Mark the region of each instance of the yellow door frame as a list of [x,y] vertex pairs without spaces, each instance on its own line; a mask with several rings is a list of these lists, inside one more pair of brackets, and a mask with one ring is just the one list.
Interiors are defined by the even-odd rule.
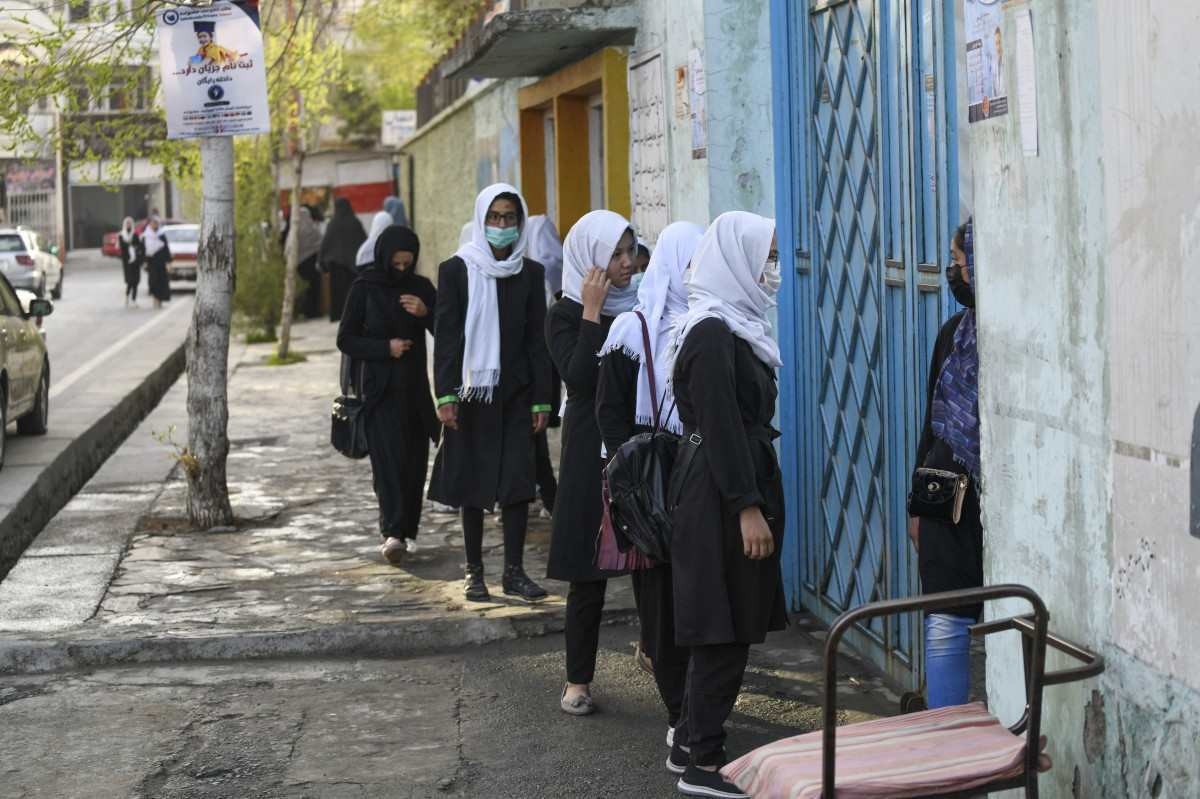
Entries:
[[617,48],[606,48],[518,91],[521,145],[520,156],[523,193],[532,214],[547,213],[544,125],[546,112],[554,113],[556,216],[555,223],[562,236],[590,207],[589,130],[587,114],[587,97],[599,93],[602,99],[602,126],[605,186],[604,206],[628,218],[631,212],[631,198],[629,181],[629,129],[628,68],[626,54]]

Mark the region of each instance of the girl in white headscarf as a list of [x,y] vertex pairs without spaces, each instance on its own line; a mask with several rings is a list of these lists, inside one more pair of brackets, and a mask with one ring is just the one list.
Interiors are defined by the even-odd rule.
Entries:
[[[688,309],[684,276],[704,230],[691,222],[676,222],[662,230],[638,291],[638,306],[617,318],[602,349],[596,405],[596,416],[607,453],[615,453],[629,438],[653,428],[657,416],[662,427],[681,434],[682,428],[670,390],[664,359],[671,340],[671,323]],[[688,663],[688,649],[676,646],[671,564],[667,563],[631,572],[641,627],[640,649],[649,657],[661,699],[667,710],[669,728],[673,730],[681,716]]]
[[372,266],[375,261],[375,246],[381,234],[394,223],[391,215],[384,211],[379,211],[373,217],[367,238],[359,248],[356,254],[355,267],[360,270],[364,267]]
[[523,570],[523,553],[529,502],[535,497],[534,437],[546,428],[550,409],[550,367],[543,330],[546,313],[543,267],[525,257],[526,205],[517,190],[508,184],[493,184],[477,196],[471,240],[439,267],[434,352],[434,377],[439,419],[446,428],[430,482],[429,496],[433,501],[462,509],[467,566],[466,599],[486,602],[490,597],[484,578],[482,557],[483,509],[501,505],[505,547],[504,593],[532,602],[547,595]]
[[[676,463],[673,527],[672,558],[677,643],[692,650],[685,716],[676,730],[675,745],[691,749],[678,787],[684,794],[708,796],[743,795],[715,770],[724,764],[724,724],[741,687],[750,645],[763,642],[768,632],[787,625],[778,554],[784,531],[784,503],[780,470],[772,441],[778,434],[771,426],[777,399],[776,370],[781,364],[767,315],[780,285],[774,221],[742,211],[720,215],[707,230],[693,256],[689,288],[689,310],[677,320],[672,382],[685,435]],[[672,763],[685,764],[684,751],[672,752]]]
[[142,240],[135,228],[134,221],[131,217],[126,217],[122,224],[122,228],[118,235],[118,245],[122,262],[125,280],[125,305],[137,308],[137,291],[140,280],[140,271],[142,255]]
[[171,256],[166,238],[160,232],[160,222],[158,217],[151,217],[142,234],[148,279],[148,289],[154,300],[154,308],[161,308],[163,303],[169,300],[171,295],[167,265]]
[[562,448],[548,572],[549,577],[570,582],[566,620],[567,685],[560,700],[561,710],[572,715],[587,715],[595,710],[589,687],[593,678],[607,575],[595,567],[595,544],[602,517],[601,480],[601,435],[594,415],[600,350],[616,316],[633,308],[638,296],[630,286],[637,241],[627,219],[613,212],[601,210],[586,214],[569,230],[564,244],[563,297],[549,309],[545,333],[554,363],[568,390],[563,419]]

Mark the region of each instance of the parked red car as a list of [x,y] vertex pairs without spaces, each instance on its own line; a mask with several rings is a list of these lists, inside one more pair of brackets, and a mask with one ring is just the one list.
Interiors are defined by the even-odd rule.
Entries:
[[[107,256],[120,258],[120,251],[118,243],[119,231],[116,231],[104,234],[102,241],[102,253]],[[149,219],[143,219],[135,222],[135,230],[139,235],[147,224]],[[184,224],[182,220],[168,219],[160,219],[160,225]]]

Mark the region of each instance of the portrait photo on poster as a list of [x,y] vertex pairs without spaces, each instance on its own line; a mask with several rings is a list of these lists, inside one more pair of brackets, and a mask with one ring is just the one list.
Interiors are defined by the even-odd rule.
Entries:
[[1006,72],[1008,65],[1005,53],[1006,43],[1003,31],[1003,3],[999,0],[963,0],[968,94],[969,105],[968,114],[969,122],[973,123],[1008,114],[1009,106]]

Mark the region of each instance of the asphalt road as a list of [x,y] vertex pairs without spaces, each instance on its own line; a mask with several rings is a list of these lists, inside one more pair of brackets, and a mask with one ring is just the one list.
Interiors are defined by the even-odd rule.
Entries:
[[113,358],[128,355],[144,337],[160,334],[164,326],[188,315],[192,300],[192,290],[176,285],[172,302],[162,310],[154,310],[146,289],[145,274],[139,289],[139,308],[125,308],[123,299],[124,281],[118,259],[101,256],[97,250],[84,253],[73,253],[68,261],[62,300],[56,301],[54,313],[44,321],[52,372],[51,411],[52,416],[69,405],[82,389],[105,376],[104,363]]

